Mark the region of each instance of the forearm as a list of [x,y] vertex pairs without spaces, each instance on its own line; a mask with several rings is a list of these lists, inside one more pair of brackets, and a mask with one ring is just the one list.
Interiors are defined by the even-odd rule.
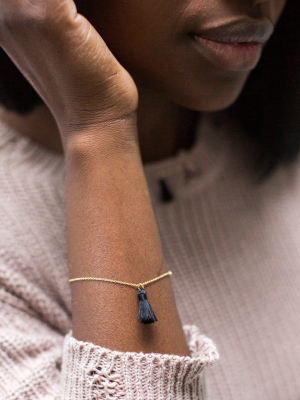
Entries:
[[[137,144],[122,145],[116,140],[110,140],[111,135],[117,135],[116,130],[136,129],[134,125],[118,124],[107,124],[96,131],[83,134],[65,148],[66,168],[66,216],[70,278],[89,276],[113,279],[133,283],[145,282],[170,270],[165,263],[160,239],[150,199]],[[145,287],[149,301],[158,319],[154,324],[143,324],[138,321],[138,303],[137,292],[135,288],[115,283],[99,281],[81,281],[71,283],[72,297],[72,320],[74,337],[81,340],[89,341],[114,350],[154,352],[182,355],[190,355],[176,306],[171,283],[171,276],[167,276]]]

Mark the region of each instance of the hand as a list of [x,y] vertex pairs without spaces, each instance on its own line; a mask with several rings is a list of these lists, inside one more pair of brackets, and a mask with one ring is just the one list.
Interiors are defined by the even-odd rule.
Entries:
[[136,112],[138,104],[138,92],[135,84],[131,76],[120,64],[110,51],[99,34],[83,15],[78,13],[73,0],[0,0],[0,44],[18,68],[39,94],[54,116],[61,132],[76,132],[85,130],[102,123],[131,118]]

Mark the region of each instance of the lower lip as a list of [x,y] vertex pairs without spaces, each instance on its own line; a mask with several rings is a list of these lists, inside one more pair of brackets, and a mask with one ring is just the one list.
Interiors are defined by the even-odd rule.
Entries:
[[254,42],[233,43],[225,42],[219,42],[203,38],[196,35],[191,35],[192,39],[196,46],[196,49],[200,51],[202,55],[219,68],[232,71],[246,71],[255,68],[260,58],[262,49],[262,43]]

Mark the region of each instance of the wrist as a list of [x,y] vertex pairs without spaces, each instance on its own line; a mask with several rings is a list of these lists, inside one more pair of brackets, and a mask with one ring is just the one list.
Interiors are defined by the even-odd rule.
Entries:
[[136,114],[122,119],[111,120],[104,123],[91,125],[82,129],[69,127],[62,131],[62,136],[64,151],[67,157],[78,158],[83,159],[98,156],[96,157],[107,156],[112,154],[132,152],[139,152],[137,125]]

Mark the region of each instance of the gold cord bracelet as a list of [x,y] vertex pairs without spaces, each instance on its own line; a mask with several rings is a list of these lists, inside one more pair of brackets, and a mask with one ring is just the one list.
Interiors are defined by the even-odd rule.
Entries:
[[137,292],[139,300],[139,310],[138,321],[146,324],[153,323],[158,320],[154,313],[152,308],[147,298],[146,292],[144,286],[156,281],[168,275],[172,275],[172,271],[168,271],[160,276],[146,282],[137,284],[120,281],[105,278],[87,277],[69,279],[69,282],[72,282],[84,280],[95,280],[109,282],[122,284],[138,288],[138,292]]

